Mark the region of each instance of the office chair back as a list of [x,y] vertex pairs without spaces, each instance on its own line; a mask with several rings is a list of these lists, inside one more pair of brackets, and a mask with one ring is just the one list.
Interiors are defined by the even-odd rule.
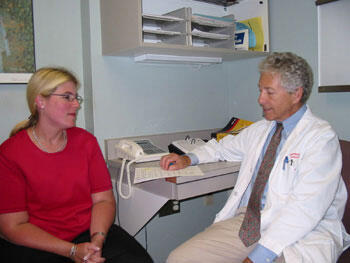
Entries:
[[[345,227],[348,233],[350,233],[350,141],[340,140],[340,145],[342,153],[342,159],[343,163],[342,170],[342,175],[344,182],[345,182],[348,193],[348,197],[345,209],[344,215],[342,220]],[[349,263],[350,261],[350,248],[343,252],[343,253],[338,260],[337,263]]]

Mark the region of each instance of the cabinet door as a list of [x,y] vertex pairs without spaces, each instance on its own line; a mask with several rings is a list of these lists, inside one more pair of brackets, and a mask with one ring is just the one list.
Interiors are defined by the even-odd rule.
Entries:
[[117,55],[122,51],[126,49],[134,49],[139,47],[142,43],[142,8],[140,0],[100,0],[101,25],[102,45],[102,54]]

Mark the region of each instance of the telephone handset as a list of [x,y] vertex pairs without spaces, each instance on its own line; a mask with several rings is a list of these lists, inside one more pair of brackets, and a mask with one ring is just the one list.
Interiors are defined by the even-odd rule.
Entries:
[[[122,198],[126,199],[130,198],[131,194],[130,166],[133,162],[146,162],[151,161],[160,160],[162,156],[163,156],[169,153],[156,146],[149,140],[145,139],[137,140],[128,140],[124,139],[117,142],[115,146],[115,151],[117,158],[123,159],[121,168],[120,173],[118,189],[119,194]],[[126,168],[127,176],[127,183],[129,191],[127,195],[123,195],[121,188],[126,160],[130,160],[129,161]]]
[[151,141],[146,139],[140,140],[121,140],[115,145],[115,149],[117,157],[122,159],[133,160],[137,162],[145,162],[159,160],[164,155],[169,153],[154,145]]

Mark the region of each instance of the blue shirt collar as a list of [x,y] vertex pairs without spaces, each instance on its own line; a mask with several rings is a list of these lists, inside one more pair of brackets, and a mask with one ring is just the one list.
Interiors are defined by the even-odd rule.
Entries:
[[288,118],[283,121],[282,120],[283,128],[283,129],[287,136],[290,134],[297,124],[304,114],[306,112],[307,108],[306,104],[304,104],[300,109]]

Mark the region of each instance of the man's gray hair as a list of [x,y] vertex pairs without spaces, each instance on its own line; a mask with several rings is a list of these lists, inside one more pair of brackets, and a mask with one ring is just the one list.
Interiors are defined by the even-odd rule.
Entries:
[[285,52],[281,53],[275,52],[265,58],[259,65],[259,69],[260,73],[265,72],[277,73],[280,75],[282,87],[286,89],[288,92],[293,93],[300,87],[303,89],[303,94],[301,100],[303,104],[307,101],[311,93],[313,84],[313,74],[312,70],[310,66],[305,59],[290,52]]

